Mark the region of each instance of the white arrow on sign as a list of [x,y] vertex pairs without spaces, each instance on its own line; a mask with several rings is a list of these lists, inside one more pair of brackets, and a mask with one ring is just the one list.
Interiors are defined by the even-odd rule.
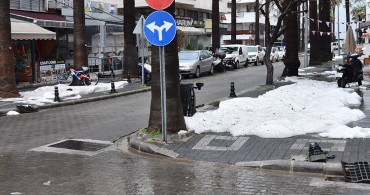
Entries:
[[155,22],[153,22],[147,25],[146,27],[148,28],[154,33],[155,30],[157,30],[159,35],[159,41],[162,41],[162,33],[163,29],[166,29],[166,33],[173,25],[174,24],[166,21],[165,20],[163,25],[159,27],[160,26],[155,25]]

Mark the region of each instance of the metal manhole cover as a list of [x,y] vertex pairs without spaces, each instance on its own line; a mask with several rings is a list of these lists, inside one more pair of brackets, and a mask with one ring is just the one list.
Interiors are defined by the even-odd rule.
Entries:
[[61,153],[72,154],[76,154],[92,156],[105,151],[111,150],[112,148],[113,143],[106,141],[97,140],[83,139],[67,139],[69,140],[64,140],[46,145],[39,147],[31,149],[30,151],[47,152]]

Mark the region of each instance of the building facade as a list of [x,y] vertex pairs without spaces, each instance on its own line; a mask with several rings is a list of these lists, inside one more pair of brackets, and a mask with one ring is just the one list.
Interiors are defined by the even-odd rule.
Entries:
[[[256,14],[255,10],[256,0],[238,0],[236,8],[236,35],[237,43],[247,45],[254,45],[255,35],[255,22]],[[231,40],[231,10],[226,16],[225,20],[222,20],[222,23],[227,24],[227,35],[224,35],[221,37],[223,44],[229,44]],[[260,33],[259,31],[260,43],[261,45],[265,45],[264,35],[265,31],[265,18],[260,12],[259,21],[259,25]],[[273,2],[270,6],[270,26],[276,26],[278,15],[278,10]],[[229,0],[227,6],[231,8],[231,0]],[[260,0],[260,6],[265,2]]]

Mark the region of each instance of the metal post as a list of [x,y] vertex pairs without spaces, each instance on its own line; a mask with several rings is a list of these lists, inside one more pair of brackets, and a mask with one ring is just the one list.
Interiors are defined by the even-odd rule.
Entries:
[[145,56],[144,51],[144,43],[145,39],[144,30],[144,20],[141,20],[141,26],[142,26],[141,30],[141,34],[138,36],[140,36],[140,40],[139,49],[141,46],[142,54],[142,58],[141,56],[142,60],[142,86],[144,86],[144,79],[145,81],[144,74],[144,54]]
[[305,23],[305,27],[304,34],[305,32],[304,39],[305,44],[304,46],[304,50],[305,54],[304,59],[304,67],[307,67],[308,65],[308,6],[309,8],[308,3],[308,2],[307,0],[306,6],[305,19],[304,17]]
[[337,12],[337,17],[338,23],[337,24],[338,28],[337,26],[338,30],[338,34],[337,32],[338,36],[337,38],[338,42],[338,56],[340,56],[340,52],[341,48],[340,43],[340,32],[339,34],[340,30],[339,25],[340,24],[339,19],[340,21],[339,15],[339,11],[340,7],[339,4],[337,10],[338,14]]
[[160,46],[159,48],[160,60],[160,75],[161,93],[161,97],[162,123],[162,133],[163,141],[166,142],[167,142],[167,127],[166,108],[166,89],[165,70],[165,61],[164,50],[164,46]]

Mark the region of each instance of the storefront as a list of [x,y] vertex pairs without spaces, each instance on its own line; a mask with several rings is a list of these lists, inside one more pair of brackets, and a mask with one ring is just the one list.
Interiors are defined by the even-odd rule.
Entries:
[[56,37],[56,33],[49,30],[43,28],[35,24],[11,18],[11,22],[12,45],[14,60],[14,65],[16,77],[18,82],[34,82],[36,79],[36,70],[38,67],[38,59],[41,59],[44,54],[52,49],[46,46],[55,44]]

